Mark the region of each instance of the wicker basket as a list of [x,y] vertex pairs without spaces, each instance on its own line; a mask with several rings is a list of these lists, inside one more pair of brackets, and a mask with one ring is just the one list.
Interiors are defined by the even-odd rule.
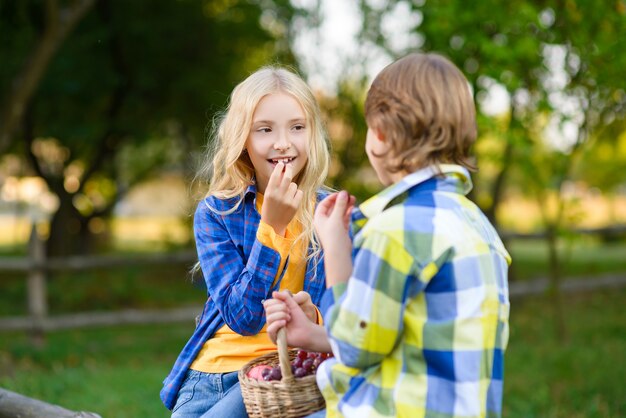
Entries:
[[[238,375],[244,402],[249,418],[294,418],[307,416],[324,408],[325,402],[317,386],[315,375],[311,375],[296,379],[292,373],[290,362],[296,357],[297,349],[288,350],[286,342],[285,330],[281,329],[278,333],[277,338],[278,351],[261,356],[249,362],[240,370]],[[283,380],[277,381],[266,381],[253,379],[247,376],[248,371],[258,365],[268,365],[274,367],[279,363]]]

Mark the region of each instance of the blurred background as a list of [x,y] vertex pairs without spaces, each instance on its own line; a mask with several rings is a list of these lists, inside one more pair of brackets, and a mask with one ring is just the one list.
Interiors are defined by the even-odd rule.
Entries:
[[205,190],[192,180],[203,154],[213,117],[223,109],[234,85],[266,63],[288,65],[303,75],[318,96],[332,141],[333,160],[328,185],[352,191],[360,201],[381,189],[363,151],[366,127],[362,114],[365,94],[373,76],[395,58],[414,51],[436,51],[449,57],[469,78],[478,110],[479,138],[474,149],[479,169],[471,196],[499,230],[511,254],[511,332],[505,374],[504,417],[626,417],[626,315],[623,308],[626,295],[626,0],[524,0],[467,2],[459,0],[384,1],[380,0],[151,0],[1,0],[0,9],[0,387],[73,410],[93,411],[106,417],[169,417],[158,396],[162,381],[191,332],[205,298],[204,289],[188,272],[196,259],[191,226],[193,209]]

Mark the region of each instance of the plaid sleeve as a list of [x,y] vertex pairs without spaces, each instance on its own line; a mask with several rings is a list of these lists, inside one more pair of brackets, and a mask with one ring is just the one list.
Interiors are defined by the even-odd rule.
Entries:
[[401,244],[394,239],[382,233],[374,233],[364,239],[356,254],[353,272],[347,286],[334,288],[325,295],[324,304],[330,305],[326,312],[325,321],[333,352],[340,362],[346,366],[362,369],[378,363],[394,349],[402,332],[404,303],[408,287],[417,285],[421,288],[420,282],[415,279],[416,267],[414,259]]
[[[205,278],[208,294],[214,301],[225,323],[234,331],[242,335],[254,335],[260,331],[265,322],[262,300],[267,299],[273,290],[277,290],[278,284],[272,284],[280,266],[280,254],[275,250],[263,244],[256,238],[247,261],[234,243],[222,217],[215,214],[206,205],[200,204],[194,218],[194,231],[199,260]],[[243,228],[243,223],[229,225],[229,229]]]

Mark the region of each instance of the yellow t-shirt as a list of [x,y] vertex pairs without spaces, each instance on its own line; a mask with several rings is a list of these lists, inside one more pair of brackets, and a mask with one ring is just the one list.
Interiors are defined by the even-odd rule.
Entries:
[[[198,355],[190,367],[191,369],[208,373],[224,373],[238,370],[251,360],[259,356],[277,350],[275,346],[268,337],[265,325],[258,334],[251,336],[243,336],[233,331],[228,325],[224,325],[213,337],[206,341]],[[294,219],[289,224],[284,237],[277,235],[272,227],[261,221],[257,233],[257,238],[262,244],[278,251],[280,255],[280,263],[275,281],[280,277],[288,256],[289,262],[280,285],[281,290],[288,289],[294,294],[303,289],[306,268],[305,245],[292,245],[302,229],[301,224]],[[258,211],[261,211],[263,200],[263,194],[257,193],[256,206]],[[320,316],[318,311],[318,322],[320,322]]]

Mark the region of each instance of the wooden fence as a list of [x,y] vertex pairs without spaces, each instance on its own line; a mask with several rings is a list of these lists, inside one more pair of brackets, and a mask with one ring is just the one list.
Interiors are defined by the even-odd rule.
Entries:
[[67,418],[101,418],[101,416],[92,412],[78,411],[71,411],[56,405],[50,404],[36,399],[30,398],[8,390],[0,388],[0,418],[40,418],[44,417]]
[[[167,323],[193,321],[201,310],[202,306],[188,306],[166,310],[137,310],[131,309],[109,312],[89,312],[50,316],[48,312],[47,297],[47,273],[53,271],[73,271],[143,265],[162,265],[186,263],[190,265],[196,261],[195,251],[140,255],[129,257],[108,255],[55,258],[46,259],[43,242],[33,227],[29,242],[29,253],[27,257],[0,259],[0,272],[11,271],[25,272],[27,279],[28,316],[0,318],[0,331],[21,330],[29,331],[36,342],[42,338],[45,332],[62,329],[83,327],[128,324]],[[613,274],[600,277],[564,280],[562,284],[562,292],[577,292],[602,287],[617,287],[626,286],[626,274]],[[548,280],[540,278],[530,282],[511,282],[510,287],[510,297],[516,298],[545,292],[548,285]],[[620,226],[593,230],[578,230],[573,233],[600,235],[611,239],[626,236],[626,226]],[[541,234],[503,234],[503,238],[516,239],[540,239],[545,237]]]
[[189,306],[166,310],[139,310],[131,309],[109,312],[87,312],[63,315],[49,316],[47,297],[47,273],[57,271],[76,271],[98,269],[109,269],[121,267],[148,265],[193,264],[197,257],[195,251],[183,251],[171,253],[136,255],[129,257],[111,255],[79,256],[46,259],[44,242],[39,236],[34,227],[29,238],[28,257],[0,258],[0,272],[22,272],[26,274],[28,316],[0,318],[0,331],[25,330],[31,332],[34,340],[39,340],[45,332],[61,329],[104,325],[159,323],[193,321],[203,306]]

